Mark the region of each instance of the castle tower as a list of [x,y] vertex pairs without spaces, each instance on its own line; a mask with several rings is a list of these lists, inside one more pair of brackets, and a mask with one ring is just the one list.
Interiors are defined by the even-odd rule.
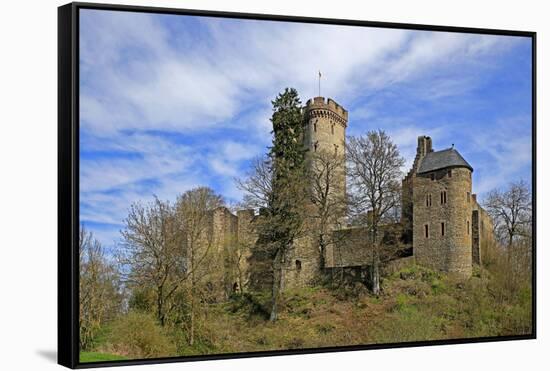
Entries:
[[333,188],[342,193],[341,197],[345,197],[346,182],[345,171],[345,132],[347,127],[348,117],[348,112],[340,105],[330,98],[325,101],[325,97],[316,97],[307,101],[304,112],[306,123],[306,127],[304,131],[304,143],[310,154],[326,155],[335,157],[337,161],[341,161],[341,165],[342,173],[337,186]]
[[[335,197],[345,197],[346,180],[345,167],[345,134],[348,118],[348,112],[333,100],[322,97],[316,97],[307,101],[304,110],[305,123],[303,143],[308,151],[307,158],[309,169],[315,171],[319,168],[319,162],[315,163],[321,156],[329,161],[340,161],[339,170],[334,182],[330,187],[335,192]],[[307,285],[320,274],[320,249],[315,238],[311,236],[305,236],[295,240],[292,256],[287,257],[286,266],[283,279],[285,287],[302,287]],[[344,214],[342,210],[341,220],[343,221]]]
[[417,150],[418,162],[416,161],[410,181],[412,182],[413,232],[413,248],[415,257],[418,264],[450,273],[461,278],[467,278],[471,276],[472,270],[472,212],[474,202],[472,198],[472,175],[473,169],[453,147],[445,150],[435,152],[431,150],[431,141],[419,140],[419,146]]
[[345,131],[347,126],[348,116],[348,112],[340,105],[330,98],[325,101],[325,97],[316,97],[307,101],[304,111],[307,125],[305,132],[304,145],[306,145],[310,151],[314,152],[325,151],[332,153],[337,153],[344,154],[345,136]]

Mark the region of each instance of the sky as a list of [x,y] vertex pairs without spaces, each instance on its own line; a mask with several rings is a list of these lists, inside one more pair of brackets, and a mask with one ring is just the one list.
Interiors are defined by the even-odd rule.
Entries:
[[244,178],[252,159],[265,153],[271,141],[271,101],[286,87],[297,88],[303,103],[318,93],[318,74],[321,70],[321,95],[332,98],[349,111],[348,135],[361,135],[370,130],[384,129],[392,138],[406,161],[405,172],[413,161],[418,135],[432,136],[435,151],[454,146],[473,167],[473,190],[481,201],[490,189],[503,187],[510,181],[531,179],[532,72],[531,39],[523,37],[310,24],[82,9],[80,13],[80,220],[108,249],[118,241],[129,206],[134,202],[150,202],[155,195],[164,200],[174,201],[179,194],[199,185],[210,186],[231,204],[241,201],[242,193],[235,185],[235,178]]

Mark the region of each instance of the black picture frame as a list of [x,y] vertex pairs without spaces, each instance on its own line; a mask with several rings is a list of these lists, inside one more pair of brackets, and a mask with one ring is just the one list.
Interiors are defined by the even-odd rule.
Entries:
[[[536,339],[536,214],[536,99],[536,32],[397,23],[259,14],[167,8],[75,2],[58,7],[58,320],[58,363],[69,368],[85,368],[195,361],[300,354],[438,345]],[[78,298],[79,276],[78,242],[79,226],[79,36],[79,13],[80,9],[90,9],[216,17],[339,25],[347,25],[371,27],[500,35],[530,37],[532,44],[532,166],[533,224],[533,260],[532,333],[527,335],[507,336],[381,344],[342,346],[320,348],[193,356],[84,363],[79,362],[79,307]]]

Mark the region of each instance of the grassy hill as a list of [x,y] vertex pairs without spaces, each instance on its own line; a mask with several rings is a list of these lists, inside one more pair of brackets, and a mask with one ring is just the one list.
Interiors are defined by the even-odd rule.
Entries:
[[[332,288],[326,287],[306,288],[286,292],[282,302],[279,321],[273,323],[268,321],[269,295],[260,293],[237,295],[227,302],[209,305],[203,314],[197,329],[197,340],[193,346],[188,345],[184,330],[174,328],[161,331],[170,345],[164,355],[180,355],[245,352],[257,351],[383,343],[525,334],[531,332],[531,289],[522,289],[519,295],[509,296],[501,285],[506,283],[492,278],[487,271],[477,270],[472,278],[467,281],[456,281],[443,274],[415,266],[397,272],[385,278],[382,283],[382,295],[374,297],[361,285]],[[143,356],[129,349],[135,349],[110,336],[108,327],[95,350],[132,358]],[[122,338],[131,338],[135,333],[130,333]]]

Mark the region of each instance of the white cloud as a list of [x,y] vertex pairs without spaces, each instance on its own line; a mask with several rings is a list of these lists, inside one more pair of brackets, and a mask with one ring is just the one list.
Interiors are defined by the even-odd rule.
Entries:
[[506,184],[512,181],[518,181],[521,177],[530,182],[532,157],[531,129],[531,117],[520,116],[497,120],[497,127],[500,129],[490,132],[482,132],[472,133],[471,138],[473,144],[481,154],[478,169],[483,174],[479,178],[479,182],[475,187],[475,191],[483,194],[495,188],[501,187]]
[[[179,173],[191,169],[197,158],[200,154],[192,151],[186,146],[180,144],[176,145],[166,140],[150,135],[143,134],[125,135],[115,134],[107,140],[92,137],[83,143],[82,147],[89,151],[117,151],[118,155],[112,156],[103,156],[98,158],[88,157],[81,158],[80,175],[81,192],[94,191],[103,191],[124,186],[128,186],[133,183],[153,178],[161,178],[166,175]],[[119,155],[128,153],[127,157]]]
[[[203,21],[209,32],[208,42],[193,44],[182,50],[177,43],[172,42],[173,36],[165,30],[157,17],[140,14],[137,20],[127,13],[121,12],[99,17],[99,22],[90,22],[83,31],[82,50],[84,69],[98,80],[90,83],[110,99],[95,101],[88,95],[97,93],[96,89],[83,89],[83,119],[95,122],[101,106],[116,105],[116,111],[129,110],[128,119],[102,117],[102,122],[114,124],[119,128],[186,130],[195,130],[217,125],[234,116],[249,100],[260,99],[262,103],[286,86],[296,86],[305,98],[317,94],[317,70],[323,71],[322,93],[343,100],[355,96],[359,89],[363,91],[415,78],[443,63],[458,63],[457,57],[490,52],[502,41],[502,37],[435,32],[414,32],[405,30],[305,24],[286,24],[282,27],[280,22],[232,21],[220,19],[208,19]],[[114,110],[102,107],[108,113]]]

